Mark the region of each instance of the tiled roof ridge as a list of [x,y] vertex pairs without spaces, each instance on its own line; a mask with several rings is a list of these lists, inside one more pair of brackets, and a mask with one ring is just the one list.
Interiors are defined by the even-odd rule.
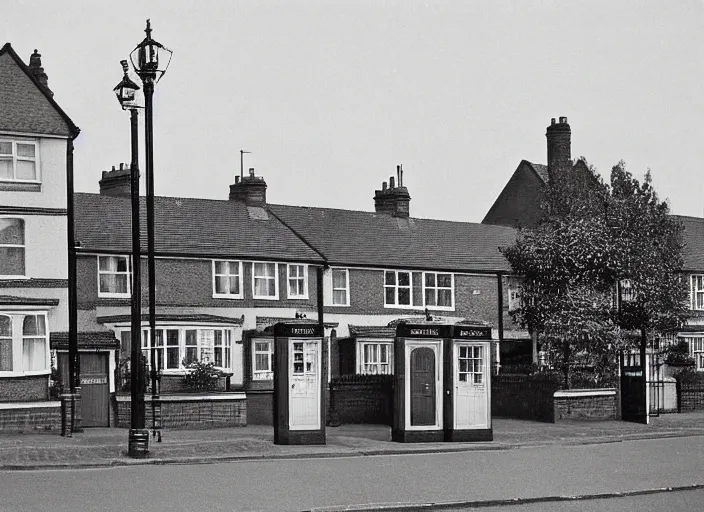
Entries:
[[28,67],[11,46],[10,42],[6,42],[0,50],[0,56],[6,53],[14,60],[17,65],[25,74],[48,101],[66,123],[71,134],[74,139],[79,135],[80,130],[66,113],[58,104],[51,94],[48,91],[37,79],[33,74]]

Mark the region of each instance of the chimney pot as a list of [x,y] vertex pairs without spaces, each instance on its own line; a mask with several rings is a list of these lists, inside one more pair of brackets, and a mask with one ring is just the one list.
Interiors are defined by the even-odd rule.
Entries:
[[386,190],[387,188],[387,182],[382,182],[382,190]]
[[389,178],[389,188],[393,189],[394,187],[395,189],[395,179],[393,176]]
[[556,124],[556,120],[555,118],[551,118],[551,125],[555,125]]
[[561,116],[559,119],[560,124],[565,124],[569,121],[567,121],[567,117]]
[[238,184],[240,181],[240,176],[235,176],[235,184]]
[[254,168],[249,168],[249,175],[250,177],[254,177],[255,176],[255,172]]

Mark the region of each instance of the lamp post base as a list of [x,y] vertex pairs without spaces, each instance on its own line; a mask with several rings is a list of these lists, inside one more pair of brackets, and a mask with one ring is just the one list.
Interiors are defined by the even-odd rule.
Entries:
[[149,451],[148,447],[149,443],[149,429],[129,429],[128,448],[128,456],[135,458],[144,458],[149,455]]

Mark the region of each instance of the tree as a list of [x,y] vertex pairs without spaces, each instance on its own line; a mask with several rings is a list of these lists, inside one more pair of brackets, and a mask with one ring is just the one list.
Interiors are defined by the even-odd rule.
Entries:
[[[629,337],[624,335],[624,330],[640,329],[642,339],[646,332],[660,332],[675,327],[682,319],[686,289],[681,283],[682,250],[681,229],[669,214],[667,204],[659,201],[652,187],[649,173],[642,185],[626,171],[622,162],[613,168],[610,188],[585,161],[581,160],[578,165],[551,177],[542,206],[544,217],[536,228],[521,230],[514,245],[502,249],[516,274],[522,276],[521,306],[512,312],[513,318],[534,333],[553,356],[554,363],[563,373],[565,387],[571,387],[571,370],[579,359],[604,373],[619,349],[629,343]],[[613,296],[618,284],[626,281],[631,285],[633,299],[626,304]]]

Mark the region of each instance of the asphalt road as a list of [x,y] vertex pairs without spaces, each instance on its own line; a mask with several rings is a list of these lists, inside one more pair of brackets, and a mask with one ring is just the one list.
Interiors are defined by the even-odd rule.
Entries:
[[239,510],[308,510],[312,508],[358,504],[453,502],[477,500],[618,492],[698,484],[704,484],[704,437],[693,437],[623,442],[595,445],[531,447],[512,450],[345,458],[254,461],[198,465],[140,466],[93,470],[23,471],[0,472],[0,512],[49,511],[53,512],[106,511],[160,511],[191,510],[213,512]]

